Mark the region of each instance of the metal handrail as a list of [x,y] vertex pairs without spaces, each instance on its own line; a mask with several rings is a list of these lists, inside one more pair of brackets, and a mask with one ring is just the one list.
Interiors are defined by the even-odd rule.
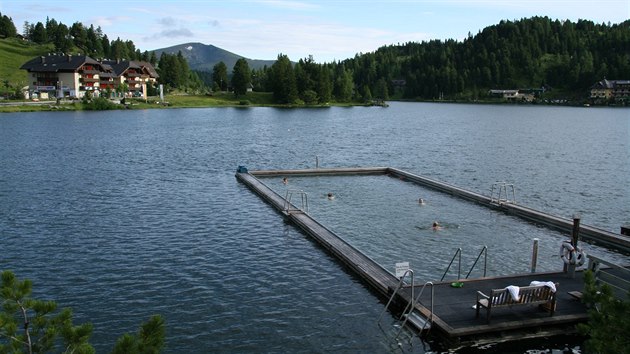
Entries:
[[[491,191],[491,202],[495,202],[494,195],[495,188],[498,189],[498,193],[496,201],[498,203],[516,203],[515,189],[513,184],[509,184],[505,182],[497,182],[492,184]],[[509,199],[508,192],[508,187],[511,187],[512,200]],[[501,199],[503,192],[505,192],[505,197]]]
[[475,267],[481,256],[481,255],[485,253],[484,262],[484,268],[483,277],[486,277],[487,267],[487,246],[484,245],[484,246],[473,264],[470,269],[468,273],[465,278],[466,279],[468,279],[471,273]]
[[420,332],[424,331],[428,323],[433,324],[434,290],[434,285],[432,281],[427,281],[422,287],[417,297],[413,297],[413,288],[412,293],[411,300],[405,308],[401,317],[405,318],[400,327],[399,331],[396,336],[396,338],[399,336],[410,317],[412,312],[415,308],[415,304],[419,302],[421,295],[422,297],[423,292],[427,285],[430,285],[431,289],[430,303],[430,310],[431,314],[429,319],[423,324],[423,328],[420,329]]
[[461,255],[462,249],[460,248],[458,248],[454,255],[445,272],[440,280],[441,281],[443,281],[450,268],[454,261],[457,256],[459,256],[458,265],[458,275],[457,279],[460,279],[461,271]]
[[[588,269],[593,272],[596,282],[608,285],[613,291],[613,295],[617,297],[620,301],[626,298],[626,294],[630,291],[630,270],[622,265],[613,263],[592,255],[587,255],[588,261]],[[615,275],[608,273],[611,270],[615,272]],[[602,265],[606,265],[606,269],[602,269]],[[602,276],[606,274],[607,272],[608,276]]]
[[404,273],[400,278],[399,282],[396,288],[392,294],[388,302],[382,311],[378,318],[377,323],[380,323],[381,319],[383,315],[387,310],[389,306],[398,292],[404,285],[404,279],[409,273],[411,277],[411,284],[412,298],[413,300],[414,288],[414,273],[412,269],[407,269]]
[[308,213],[309,208],[308,203],[308,197],[307,193],[302,190],[287,190],[285,196],[284,204],[283,208],[285,212],[289,213],[292,209],[289,208],[292,206],[291,201],[292,198],[294,193],[299,194],[301,198],[301,208],[296,208],[295,211],[299,210]]

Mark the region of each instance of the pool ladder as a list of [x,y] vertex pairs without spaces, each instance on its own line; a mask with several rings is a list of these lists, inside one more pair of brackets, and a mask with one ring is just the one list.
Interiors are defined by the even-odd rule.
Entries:
[[[506,182],[497,182],[492,184],[491,193],[491,203],[503,204],[504,203],[516,203],[515,192],[514,184],[510,184]],[[495,190],[497,195],[495,200]],[[511,199],[509,198],[511,194]]]
[[[309,208],[308,201],[308,197],[307,193],[302,190],[290,190],[292,189],[286,191],[283,208],[284,212],[288,214],[295,213],[308,213]],[[295,194],[300,197],[301,202],[301,206],[299,208],[294,206],[291,202],[292,199]]]
[[[409,269],[401,276],[398,284],[380,315],[377,322],[380,326],[380,322],[383,316],[398,293],[405,285],[404,278],[409,274],[411,278],[411,300],[407,305],[398,319],[402,321],[395,338],[398,338],[406,324],[409,322],[421,333],[423,333],[430,330],[433,319],[433,314],[434,294],[433,283],[429,281],[424,284],[416,297],[415,292],[415,279],[413,270]],[[416,308],[416,304],[420,302],[420,298],[428,285],[431,289],[430,302],[430,315],[428,319],[423,316]]]

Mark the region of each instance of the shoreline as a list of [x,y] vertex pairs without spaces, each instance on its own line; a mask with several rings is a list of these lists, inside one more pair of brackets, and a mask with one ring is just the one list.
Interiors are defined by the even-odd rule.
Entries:
[[[254,96],[247,96],[239,98],[224,94],[223,97],[216,98],[212,96],[198,95],[169,95],[164,102],[160,102],[155,96],[147,100],[137,99],[129,99],[129,104],[116,104],[120,106],[110,110],[144,109],[206,108],[242,108],[265,107],[293,109],[306,109],[340,107],[379,107],[386,108],[390,102],[432,103],[455,104],[507,105],[522,106],[547,106],[572,107],[599,108],[603,107],[612,108],[629,108],[629,106],[617,105],[590,105],[576,102],[560,103],[538,102],[525,103],[521,102],[511,102],[488,100],[429,100],[395,99],[384,101],[375,101],[367,103],[353,102],[316,104],[312,105],[302,104],[281,104],[271,103]],[[89,111],[83,107],[81,100],[64,100],[59,103],[55,100],[39,101],[21,101],[0,101],[0,113],[50,112],[55,111]]]

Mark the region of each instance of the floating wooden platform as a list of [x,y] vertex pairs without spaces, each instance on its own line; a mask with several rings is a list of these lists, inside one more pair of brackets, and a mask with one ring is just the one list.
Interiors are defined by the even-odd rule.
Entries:
[[[431,293],[429,288],[425,289],[416,308],[426,318],[432,320],[432,333],[438,335],[452,345],[468,345],[488,341],[505,340],[505,336],[513,335],[519,338],[564,334],[574,331],[574,325],[588,319],[586,306],[568,292],[582,292],[584,287],[583,272],[576,272],[575,278],[571,278],[565,273],[543,273],[525,274],[501,277],[463,280],[464,285],[460,288],[452,287],[449,281],[434,284],[433,301],[433,312],[431,312]],[[559,284],[557,288],[557,301],[556,310],[553,316],[535,305],[493,309],[491,323],[487,324],[485,311],[481,310],[479,318],[476,318],[475,306],[477,290],[489,294],[491,289],[501,289],[510,285],[527,286],[532,281],[551,281]],[[404,301],[409,301],[411,297],[410,286],[402,289]],[[416,294],[418,294],[420,286],[416,285]]]
[[307,214],[302,212],[296,211],[298,208],[294,206],[287,208],[285,198],[281,196],[260,181],[251,174],[247,173],[237,173],[237,178],[258,194],[265,200],[281,212],[287,218],[298,226],[317,241],[326,249],[366,281],[377,291],[382,295],[387,295],[390,288],[394,287],[398,284],[398,280],[389,272],[361,252],[329,230]]
[[[576,272],[575,277],[571,278],[565,273],[539,273],[477,279],[463,280],[464,285],[460,288],[452,287],[450,282],[435,283],[433,287],[433,304],[431,305],[431,291],[426,289],[414,309],[431,321],[431,333],[437,333],[451,344],[478,343],[484,340],[495,340],[498,335],[504,336],[510,333],[518,333],[518,338],[565,333],[567,328],[573,329],[575,324],[587,320],[587,314],[585,306],[568,293],[580,293],[584,288],[582,272]],[[306,213],[291,205],[280,195],[259,180],[256,176],[337,175],[351,175],[386,174],[398,178],[402,178],[483,204],[492,204],[490,198],[453,186],[421,177],[396,169],[379,167],[375,168],[354,168],[298,170],[256,171],[249,172],[240,166],[236,174],[237,179],[246,185],[309,235],[367,283],[385,299],[390,298],[399,284],[398,278],[328,229]],[[492,289],[504,288],[509,285],[526,286],[533,280],[540,281],[550,281],[558,283],[557,304],[556,313],[552,316],[535,306],[525,306],[495,309],[492,314],[492,322],[487,324],[483,311],[477,319],[474,308],[477,290],[487,293]],[[411,286],[407,286],[398,292],[394,302],[403,309],[411,300]],[[546,214],[529,209],[524,212],[529,219],[539,214],[550,217]],[[503,206],[498,204],[491,207],[519,207],[512,205]],[[416,297],[422,285],[416,285]]]
[[[573,227],[573,220],[553,215],[511,202],[498,202],[490,197],[473,192],[453,185],[410,173],[406,171],[390,167],[363,167],[361,168],[326,168],[291,170],[265,170],[251,171],[250,175],[261,177],[284,176],[315,176],[338,175],[377,175],[381,174],[413,182],[421,186],[426,187],[467,200],[492,209],[502,211],[508,214],[516,216],[528,221],[571,234]],[[630,249],[630,237],[615,233],[581,223],[579,233],[581,239],[591,241],[609,248],[628,253]]]

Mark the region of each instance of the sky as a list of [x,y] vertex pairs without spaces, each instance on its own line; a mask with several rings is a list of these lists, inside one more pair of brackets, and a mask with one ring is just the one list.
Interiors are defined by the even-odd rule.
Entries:
[[0,0],[0,13],[10,17],[21,34],[25,21],[45,23],[47,17],[70,26],[76,22],[101,28],[111,41],[116,39],[131,40],[140,51],[158,49],[191,42],[210,44],[250,59],[275,60],[279,54],[284,54],[294,61],[312,56],[316,62],[324,63],[353,57],[358,53],[372,52],[385,45],[448,39],[463,40],[470,34],[474,35],[484,28],[506,20],[512,21],[535,16],[545,16],[555,19],[576,21],[583,18],[598,23],[620,23],[630,18],[630,0],[434,0],[392,0],[388,1],[354,0],[184,0],[172,1],[164,0],[54,1]]

